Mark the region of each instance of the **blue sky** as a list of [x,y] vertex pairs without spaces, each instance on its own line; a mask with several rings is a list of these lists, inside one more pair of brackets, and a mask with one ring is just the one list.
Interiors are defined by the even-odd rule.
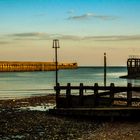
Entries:
[[0,60],[20,60],[47,61],[53,61],[53,52],[51,48],[53,39],[58,38],[62,47],[60,50],[60,61],[77,61],[81,65],[102,65],[102,56],[105,51],[108,55],[108,65],[125,65],[127,57],[134,54],[138,54],[140,45],[140,0],[0,0],[0,16],[1,20],[0,25]]

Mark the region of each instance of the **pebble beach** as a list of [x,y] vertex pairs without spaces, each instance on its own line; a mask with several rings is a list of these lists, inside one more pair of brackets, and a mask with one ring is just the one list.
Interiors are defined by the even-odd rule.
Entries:
[[[140,136],[140,123],[137,119],[137,121],[133,120],[129,121],[125,120],[113,121],[113,122],[109,120],[100,120],[92,118],[81,118],[58,116],[50,115],[48,111],[48,106],[55,105],[55,96],[53,95],[47,95],[49,96],[44,96],[28,98],[23,99],[11,100],[1,100],[0,103],[0,140],[9,140],[13,139],[16,140],[20,139],[27,140],[25,139],[36,140],[73,140],[121,140],[119,139],[128,140],[139,140]],[[31,110],[29,107],[32,107],[30,106],[34,107],[38,106],[42,106],[42,109],[43,110]],[[45,112],[43,109],[47,109],[46,110]]]

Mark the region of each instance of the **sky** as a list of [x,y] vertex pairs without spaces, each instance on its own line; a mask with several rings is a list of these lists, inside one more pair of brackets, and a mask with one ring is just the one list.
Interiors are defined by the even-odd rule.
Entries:
[[107,66],[126,66],[127,58],[131,55],[140,55],[140,0],[0,0],[0,60],[17,61],[54,61],[54,50],[52,47],[53,39],[59,39],[60,47],[58,51],[58,62],[77,62],[79,66],[103,66],[103,60],[104,52],[108,53],[107,54]]

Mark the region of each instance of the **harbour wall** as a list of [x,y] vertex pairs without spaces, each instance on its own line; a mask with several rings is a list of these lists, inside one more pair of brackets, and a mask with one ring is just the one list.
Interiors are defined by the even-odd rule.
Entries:
[[[0,72],[14,72],[29,71],[52,71],[56,69],[56,65],[55,62],[26,62],[10,61],[0,61]],[[60,69],[73,69],[77,68],[77,63],[58,63],[58,64],[57,68]]]

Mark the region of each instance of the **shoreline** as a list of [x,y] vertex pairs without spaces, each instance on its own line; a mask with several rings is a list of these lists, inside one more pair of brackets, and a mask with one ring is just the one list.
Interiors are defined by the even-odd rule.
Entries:
[[55,104],[55,94],[48,94],[50,95],[40,96],[32,96],[28,98],[14,99],[0,100],[0,108],[16,108],[23,107],[32,106],[36,106],[50,103],[53,104]]
[[110,140],[114,139],[118,140],[122,139],[129,140],[133,139],[135,140],[139,140],[140,134],[140,122],[135,120],[131,121],[123,120],[112,121],[104,120],[100,120],[92,118],[86,118],[76,117],[78,118],[72,117],[68,117],[53,115],[48,114],[48,111],[41,111],[25,109],[26,110],[18,109],[21,107],[35,106],[48,104],[51,103],[55,105],[55,94],[51,95],[49,95],[37,97],[26,98],[22,99],[10,100],[0,100],[0,140],[19,139],[21,140],[28,139],[57,140],[67,139],[74,140]]
[[132,76],[126,75],[125,76],[121,76],[118,78],[127,79],[134,80],[132,79],[136,80],[139,80],[140,78],[140,76],[136,75],[130,75]]

